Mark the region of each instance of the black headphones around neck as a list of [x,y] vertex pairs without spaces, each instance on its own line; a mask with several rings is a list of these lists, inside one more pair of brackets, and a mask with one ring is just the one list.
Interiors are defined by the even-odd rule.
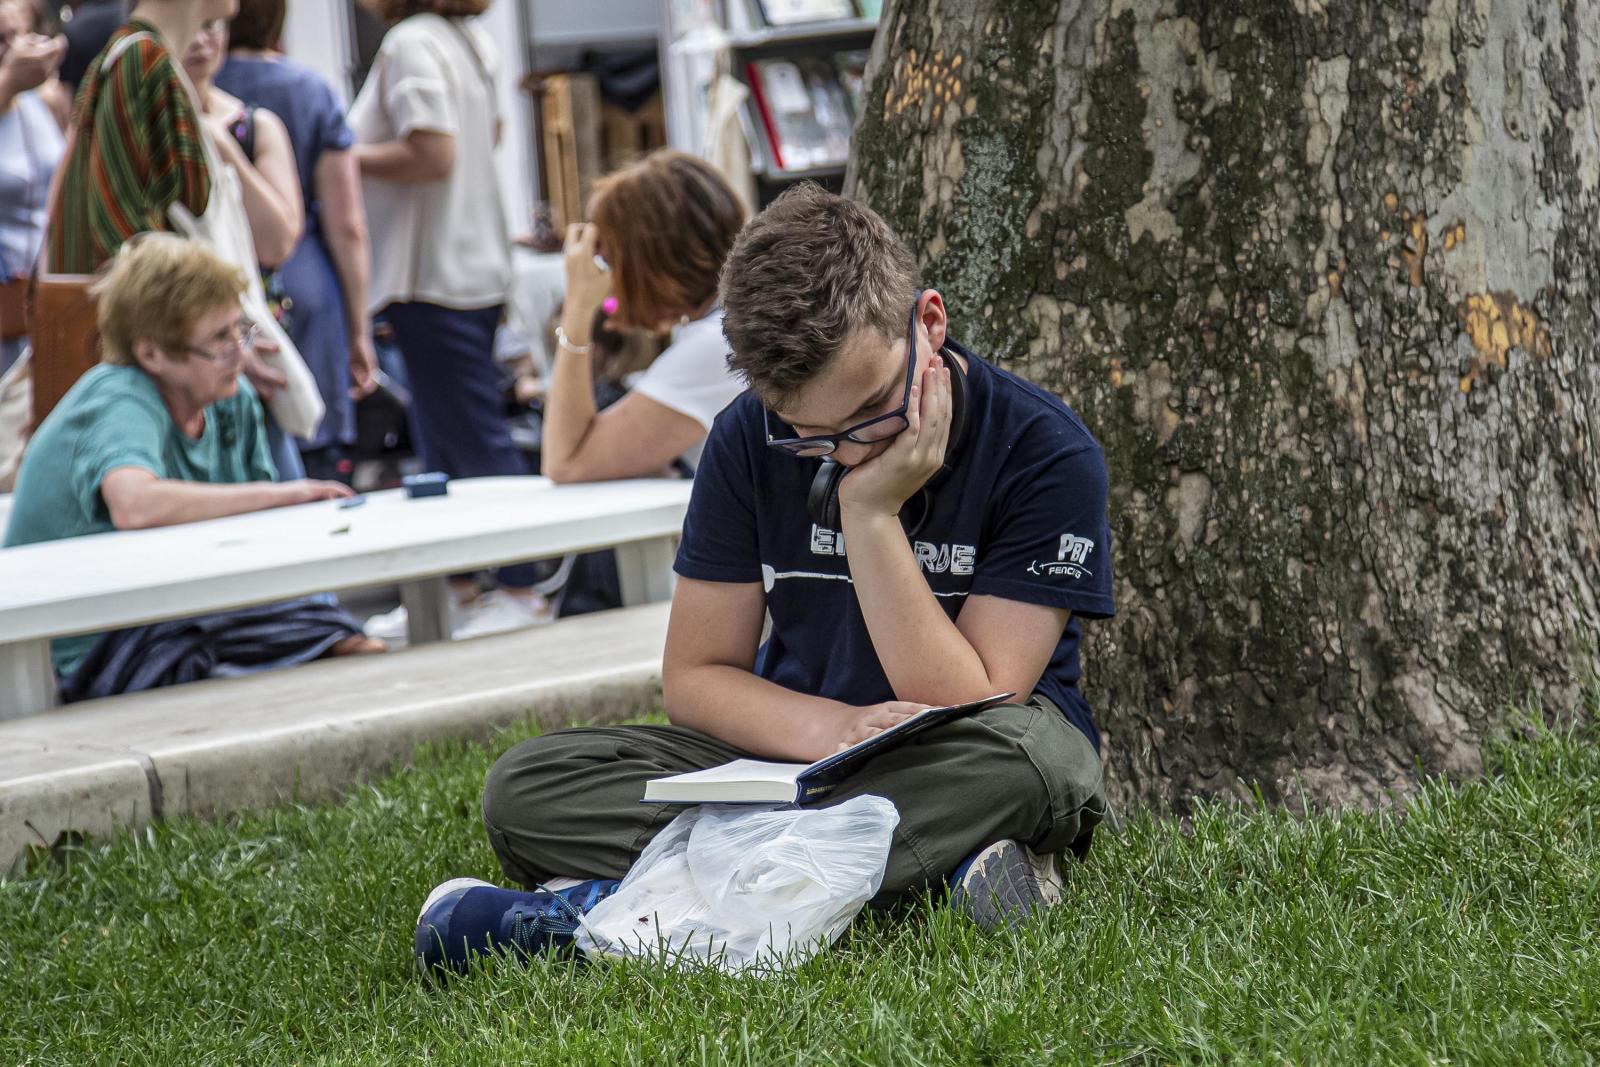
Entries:
[[[950,432],[946,447],[944,464],[905,505],[899,516],[908,536],[915,536],[926,522],[931,512],[934,488],[946,478],[952,469],[952,458],[964,439],[966,430],[966,372],[957,358],[941,348],[941,355],[951,371],[952,415]],[[810,517],[818,526],[833,530],[841,529],[838,488],[851,469],[828,456],[821,460],[808,490],[807,507]]]

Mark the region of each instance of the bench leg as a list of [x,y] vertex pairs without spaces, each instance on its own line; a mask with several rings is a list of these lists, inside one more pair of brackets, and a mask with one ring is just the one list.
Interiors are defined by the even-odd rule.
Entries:
[[628,606],[671,599],[676,578],[672,568],[676,552],[676,538],[659,538],[651,540],[618,545],[615,549],[623,605]]
[[405,583],[401,585],[401,597],[408,614],[408,640],[412,646],[444,640],[450,638],[450,601],[446,577],[439,576]]
[[0,720],[23,717],[48,711],[59,703],[57,684],[50,656],[50,642],[46,639],[0,645]]

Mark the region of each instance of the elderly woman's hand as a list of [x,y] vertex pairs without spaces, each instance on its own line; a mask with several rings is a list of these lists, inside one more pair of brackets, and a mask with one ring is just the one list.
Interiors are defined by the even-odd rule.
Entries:
[[281,493],[280,506],[288,506],[324,500],[349,498],[355,494],[350,487],[338,482],[308,479],[301,479],[293,481],[278,483],[276,487]]
[[600,307],[609,293],[611,283],[609,267],[602,267],[604,260],[597,255],[598,229],[592,223],[573,223],[568,227],[564,250],[566,287],[565,298],[566,306],[576,312],[581,319],[588,321]]

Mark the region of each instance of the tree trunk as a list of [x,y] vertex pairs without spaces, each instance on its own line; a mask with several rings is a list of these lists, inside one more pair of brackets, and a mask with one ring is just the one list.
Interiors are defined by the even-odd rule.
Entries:
[[847,186],[906,236],[950,308],[954,336],[1065,397],[1102,441],[1110,463],[1118,618],[1085,626],[1086,690],[1107,730],[1109,771],[1120,799],[1164,803],[1252,789],[1286,803],[1373,803],[1431,773],[1478,771],[1480,741],[1506,726],[1516,704],[1569,713],[1594,670],[1600,599],[1600,4],[1573,0],[901,0],[883,16]]

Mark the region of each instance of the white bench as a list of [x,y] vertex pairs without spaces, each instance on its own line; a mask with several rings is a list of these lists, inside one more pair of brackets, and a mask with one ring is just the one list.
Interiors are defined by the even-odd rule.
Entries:
[[46,714],[0,723],[0,874],[31,845],[49,847],[67,830],[100,838],[179,815],[209,818],[290,801],[313,802],[337,795],[353,784],[405,761],[420,743],[455,737],[482,738],[511,723],[529,719],[547,728],[631,718],[659,707],[661,662],[669,605],[662,603],[597,613],[529,630],[413,648],[386,655],[319,661],[296,669],[194,683],[77,704]]
[[49,657],[50,638],[104,631],[314,594],[377,585],[400,585],[414,645],[442,639],[449,633],[446,575],[508,563],[609,547],[616,549],[623,602],[630,605],[670,599],[673,586],[672,562],[691,487],[685,480],[638,480],[557,487],[540,476],[454,480],[447,496],[412,500],[399,491],[370,494],[363,506],[342,509],[330,501],[148,531],[121,532],[0,550],[0,720],[35,714],[55,706],[57,689]]

